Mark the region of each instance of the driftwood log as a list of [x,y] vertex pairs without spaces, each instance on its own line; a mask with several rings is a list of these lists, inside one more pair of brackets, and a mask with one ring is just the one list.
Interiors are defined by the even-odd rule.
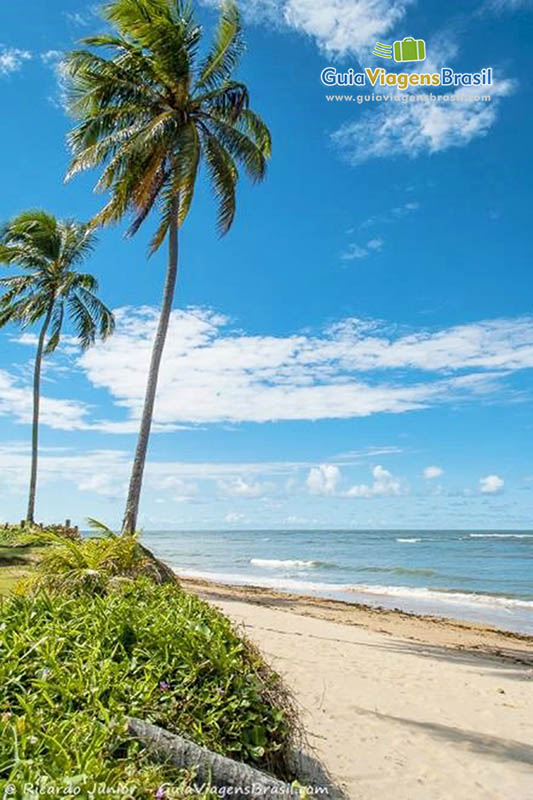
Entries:
[[138,739],[157,760],[169,763],[178,768],[196,768],[196,783],[219,788],[232,786],[232,796],[239,796],[269,798],[301,798],[300,792],[295,788],[253,767],[215,753],[181,736],[170,733],[164,729],[131,716],[128,720],[128,730],[131,735]]

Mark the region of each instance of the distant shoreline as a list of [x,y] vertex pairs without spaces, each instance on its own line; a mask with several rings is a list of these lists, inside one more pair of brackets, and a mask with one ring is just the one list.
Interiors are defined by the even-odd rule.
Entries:
[[178,579],[184,588],[210,601],[237,601],[267,607],[342,624],[357,626],[373,631],[392,634],[430,644],[462,649],[472,649],[491,657],[533,666],[533,635],[485,624],[442,616],[422,614],[323,597],[294,594],[251,585],[234,585],[177,574]]

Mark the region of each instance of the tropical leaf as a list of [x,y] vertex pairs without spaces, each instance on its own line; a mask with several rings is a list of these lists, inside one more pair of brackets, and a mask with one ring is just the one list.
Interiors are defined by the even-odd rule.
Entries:
[[117,223],[125,215],[132,215],[126,235],[135,235],[152,211],[157,210],[161,218],[149,248],[154,253],[162,244],[172,223],[172,208],[179,207],[177,224],[181,226],[189,214],[202,160],[218,203],[217,227],[222,235],[230,229],[235,213],[238,164],[254,182],[263,179],[272,147],[267,125],[250,109],[248,88],[233,77],[244,48],[240,18],[235,2],[223,3],[213,42],[205,59],[197,58],[202,31],[194,20],[190,4],[176,0],[112,0],[104,6],[104,16],[113,30],[106,34],[84,38],[82,46],[65,57],[70,112],[78,123],[68,136],[72,157],[67,179],[84,170],[102,167],[96,189],[108,193],[108,200],[92,221],[93,226]]
[[91,529],[97,531],[102,534],[107,538],[114,538],[118,535],[104,523],[91,517],[87,518],[87,523]]

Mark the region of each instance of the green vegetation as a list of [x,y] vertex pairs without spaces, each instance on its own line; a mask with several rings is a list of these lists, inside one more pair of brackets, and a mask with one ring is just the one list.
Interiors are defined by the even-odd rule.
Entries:
[[39,526],[23,525],[4,525],[0,530],[0,596],[8,594],[13,591],[22,578],[29,578],[49,551],[50,544],[63,543],[65,539],[76,540],[79,535],[76,529],[68,528],[58,525],[51,526],[43,530]]
[[210,606],[174,585],[157,586],[144,577],[101,596],[85,593],[72,598],[61,593],[14,597],[2,602],[0,633],[0,777],[12,782],[36,779],[37,774],[52,779],[86,774],[88,788],[92,782],[126,780],[154,775],[154,767],[144,758],[138,759],[139,745],[126,740],[124,718],[126,714],[145,718],[171,731],[185,735],[215,751],[270,770],[283,777],[288,773],[287,757],[290,735],[287,698],[277,676],[267,669],[259,654],[236,634],[228,620]]
[[11,526],[0,529],[0,596],[6,595],[12,592],[21,579],[30,575],[43,555],[44,549],[40,543],[41,530],[37,533],[26,531],[18,527]]
[[55,590],[65,590],[71,594],[87,591],[100,595],[109,588],[110,582],[126,581],[143,575],[157,580],[156,565],[153,559],[148,557],[140,546],[135,535],[120,536],[110,535],[77,540],[71,540],[54,533],[43,533],[43,540],[53,546],[44,550],[34,572],[22,586],[26,591]]
[[69,317],[82,348],[88,348],[98,337],[105,338],[114,330],[113,316],[95,293],[99,284],[91,274],[79,272],[76,268],[92,252],[95,237],[88,225],[71,221],[59,221],[51,214],[38,210],[22,212],[5,224],[0,232],[0,263],[21,268],[24,273],[0,278],[0,287],[6,289],[0,298],[0,327],[13,322],[24,329],[41,323],[34,365],[33,390],[32,452],[28,502],[26,518],[32,524],[34,519],[37,479],[41,373],[43,356],[52,353],[59,344],[65,318]]
[[30,568],[25,568],[21,566],[4,565],[0,559],[0,597],[8,595],[15,589],[20,580],[28,576]]
[[97,189],[109,192],[109,200],[92,222],[96,225],[113,224],[129,214],[132,220],[127,234],[134,235],[154,208],[159,214],[159,224],[149,249],[154,254],[168,238],[168,264],[158,329],[154,342],[137,446],[130,482],[123,524],[124,533],[135,529],[160,365],[177,279],[178,255],[178,231],[190,211],[200,167],[204,163],[209,184],[218,202],[218,226],[221,236],[229,231],[235,215],[239,165],[255,183],[264,178],[272,143],[267,126],[250,107],[247,86],[233,77],[244,48],[239,14],[235,2],[223,2],[214,42],[203,60],[199,54],[203,30],[194,20],[191,6],[183,0],[111,0],[102,9],[111,33],[84,38],[85,48],[68,54],[64,74],[70,81],[70,111],[79,124],[68,136],[73,156],[68,178],[85,169],[103,168]]
[[28,549],[42,542],[42,535],[43,531],[40,527],[34,526],[4,525],[0,530],[0,548],[11,548],[20,555],[23,556],[25,550],[28,554]]
[[158,585],[151,578],[152,562],[132,536],[115,536],[104,531],[102,536],[74,541],[52,534],[43,534],[48,541],[32,573],[0,607],[0,778],[17,786],[36,780],[79,782],[86,794],[102,783],[113,786],[125,783],[135,788],[134,797],[151,797],[163,780],[178,785],[188,776],[152,762],[139,744],[126,735],[126,716],[136,716],[184,736],[214,751],[248,763],[284,778],[290,776],[289,753],[293,741],[294,715],[289,697],[278,676],[267,667],[259,653],[235,632],[228,620],[214,608],[182,590],[176,582]]

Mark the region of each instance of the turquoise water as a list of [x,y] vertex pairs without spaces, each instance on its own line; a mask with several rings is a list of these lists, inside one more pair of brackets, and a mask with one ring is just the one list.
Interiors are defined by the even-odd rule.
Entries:
[[533,633],[533,531],[350,531],[342,530],[270,531],[247,531],[193,532],[158,531],[144,533],[143,542],[180,573],[236,584],[254,584],[297,593],[316,595],[424,613],[490,623],[513,630]]

